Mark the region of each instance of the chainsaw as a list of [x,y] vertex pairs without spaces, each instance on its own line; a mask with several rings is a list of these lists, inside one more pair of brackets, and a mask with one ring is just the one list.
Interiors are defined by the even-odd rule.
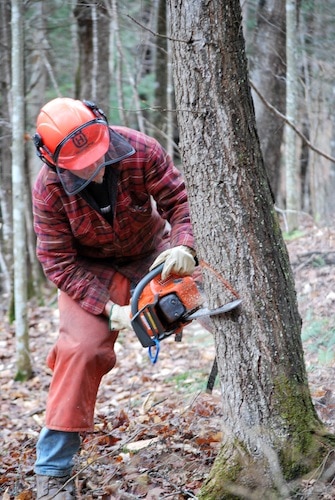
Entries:
[[150,348],[155,346],[159,351],[159,342],[172,334],[176,335],[175,339],[179,340],[184,326],[195,320],[204,316],[210,316],[222,314],[231,311],[240,305],[241,300],[237,299],[214,309],[204,308],[204,299],[194,279],[190,276],[183,277],[171,275],[162,281],[161,274],[164,264],[160,264],[146,275],[137,285],[133,293],[131,301],[131,324],[139,340],[143,347],[149,347],[149,353],[151,358]]

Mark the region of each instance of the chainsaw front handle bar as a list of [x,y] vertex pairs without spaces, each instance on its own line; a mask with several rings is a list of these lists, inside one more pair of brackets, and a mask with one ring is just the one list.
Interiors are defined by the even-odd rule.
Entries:
[[[164,262],[156,267],[146,275],[142,279],[136,286],[131,299],[131,312],[132,316],[131,323],[134,330],[143,347],[151,347],[156,346],[155,340],[150,337],[145,329],[139,316],[141,312],[138,309],[139,300],[143,291],[147,284],[149,284],[157,275],[161,273],[163,269]],[[149,306],[148,315],[153,316],[155,321],[159,321],[155,313],[155,310]],[[148,317],[149,322],[151,317]]]
[[132,296],[131,303],[131,311],[133,317],[138,311],[138,305],[139,299],[146,285],[152,281],[152,279],[162,272],[164,265],[164,263],[162,263],[156,267],[142,278],[135,288],[135,289]]

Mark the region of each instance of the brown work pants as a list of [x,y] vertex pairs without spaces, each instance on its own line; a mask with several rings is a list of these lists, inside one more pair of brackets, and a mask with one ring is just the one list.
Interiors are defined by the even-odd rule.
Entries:
[[[96,316],[86,311],[73,300],[65,292],[60,292],[58,302],[60,319],[58,339],[48,356],[47,363],[53,374],[48,396],[46,414],[46,425],[48,429],[72,432],[92,431],[94,424],[94,411],[97,393],[102,377],[113,368],[116,362],[114,347],[118,332],[111,332],[109,328],[108,319],[102,315]],[[130,298],[130,285],[129,280],[120,274],[116,272],[110,292],[111,300],[120,305],[128,305]]]

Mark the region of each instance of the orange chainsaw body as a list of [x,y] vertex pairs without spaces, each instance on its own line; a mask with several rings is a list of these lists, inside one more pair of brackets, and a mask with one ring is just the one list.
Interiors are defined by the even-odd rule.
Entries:
[[191,276],[182,277],[174,275],[170,275],[167,279],[161,280],[161,272],[151,278],[135,298],[136,304],[132,304],[132,325],[143,346],[152,346],[154,338],[160,340],[172,334],[176,334],[180,333],[185,325],[189,323],[187,316],[201,307],[204,301],[195,281]]
[[161,279],[161,275],[158,275],[145,287],[139,299],[138,306],[141,309],[149,304],[155,303],[160,298],[170,294],[175,294],[179,299],[186,309],[186,313],[190,313],[198,309],[203,304],[203,299],[193,278],[189,276],[182,277],[171,275],[164,281]]

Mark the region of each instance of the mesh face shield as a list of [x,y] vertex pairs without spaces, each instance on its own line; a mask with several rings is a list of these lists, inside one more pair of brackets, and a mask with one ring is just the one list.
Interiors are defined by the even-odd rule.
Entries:
[[[107,166],[114,164],[134,154],[135,150],[123,137],[108,127],[104,121],[95,120],[84,125],[67,136],[57,147],[54,156],[57,173],[65,191],[69,195],[73,195],[77,194],[81,191],[96,177],[100,170]],[[88,172],[89,166],[93,167]]]

